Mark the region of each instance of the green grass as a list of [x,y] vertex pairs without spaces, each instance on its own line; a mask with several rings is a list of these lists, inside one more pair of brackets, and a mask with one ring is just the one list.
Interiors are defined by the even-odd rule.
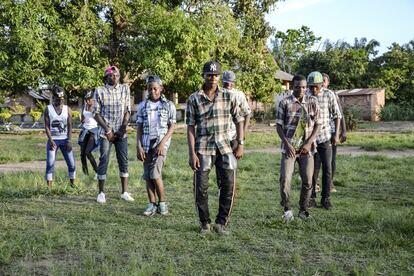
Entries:
[[[130,188],[136,200],[133,204],[119,201],[119,182],[114,154],[109,169],[107,188],[108,204],[101,206],[96,203],[96,182],[79,174],[76,189],[69,188],[65,170],[58,170],[54,187],[46,190],[42,172],[0,175],[0,274],[63,274],[86,275],[106,274],[111,275],[127,274],[138,275],[158,274],[163,275],[247,274],[266,275],[296,274],[303,275],[327,274],[340,275],[413,274],[414,230],[414,176],[411,171],[414,158],[388,159],[384,157],[357,157],[339,156],[338,161],[337,192],[332,199],[335,207],[331,212],[317,208],[311,210],[313,221],[305,222],[297,220],[285,225],[281,219],[282,212],[278,187],[280,155],[253,153],[246,155],[240,163],[236,203],[230,224],[231,236],[221,238],[215,234],[202,238],[197,235],[197,218],[192,191],[192,173],[187,164],[187,147],[184,134],[175,136],[163,173],[171,215],[164,217],[158,216],[147,218],[141,215],[147,201],[144,184],[140,177],[142,173],[142,164],[135,161],[131,143]],[[217,211],[217,193],[213,172],[210,178],[210,202],[212,219]],[[256,137],[252,135],[251,140],[266,146],[273,139],[266,135]],[[295,177],[292,200],[297,206],[299,190],[297,177]]]
[[373,151],[386,150],[384,149],[395,150],[414,149],[414,132],[406,133],[380,133],[358,132],[347,132],[347,142],[343,145],[348,146],[357,146],[361,147],[366,150]]

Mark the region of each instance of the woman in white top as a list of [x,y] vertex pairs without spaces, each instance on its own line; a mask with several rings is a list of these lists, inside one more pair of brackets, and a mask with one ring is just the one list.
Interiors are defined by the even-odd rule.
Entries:
[[68,167],[68,172],[70,180],[70,184],[73,188],[76,173],[75,162],[73,154],[71,141],[72,127],[72,113],[70,108],[66,105],[64,105],[64,89],[56,85],[53,89],[52,104],[47,106],[44,112],[45,130],[48,140],[46,149],[47,153],[46,168],[46,179],[48,187],[52,187],[54,168],[57,150],[60,149]]
[[87,175],[89,174],[88,169],[87,162],[88,158],[96,174],[97,172],[97,164],[94,157],[92,153],[98,146],[99,141],[98,136],[99,135],[97,122],[94,118],[93,109],[94,100],[92,91],[88,91],[85,96],[85,104],[82,113],[81,122],[82,120],[82,131],[79,138],[79,143],[81,147],[81,156],[82,168],[83,172]]

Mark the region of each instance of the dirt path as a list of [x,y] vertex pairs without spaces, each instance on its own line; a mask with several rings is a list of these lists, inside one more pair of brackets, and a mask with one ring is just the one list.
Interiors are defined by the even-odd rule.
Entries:
[[[338,154],[342,155],[359,156],[363,155],[372,156],[385,156],[391,158],[414,157],[414,150],[409,149],[400,151],[398,150],[368,151],[362,149],[359,147],[343,146],[339,146],[338,149]],[[45,161],[33,161],[31,162],[27,162],[4,164],[0,165],[0,174],[12,173],[16,172],[37,171],[41,171],[45,170]],[[270,153],[275,154],[280,152],[280,148],[276,148],[247,149],[245,151],[245,153]],[[61,160],[57,160],[55,166],[58,168],[65,168],[66,166],[65,161]],[[80,163],[77,162],[77,168],[81,167]]]

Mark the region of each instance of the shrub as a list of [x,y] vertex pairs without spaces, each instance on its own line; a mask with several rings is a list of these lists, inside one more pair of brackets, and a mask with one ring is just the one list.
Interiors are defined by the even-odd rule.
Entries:
[[76,111],[72,110],[72,119],[75,120],[80,120],[80,116],[82,114],[78,111]]
[[412,105],[406,104],[402,104],[388,103],[381,109],[380,114],[379,114],[382,121],[407,121],[414,120],[414,106]]
[[12,115],[8,109],[3,109],[0,113],[0,119],[4,122],[8,120]]
[[344,107],[343,110],[343,114],[345,118],[346,129],[350,131],[356,130],[358,126],[358,123],[361,119],[362,118],[360,110],[354,107]]
[[31,112],[30,110],[29,116],[30,114],[33,118],[35,122],[40,120],[41,116],[42,116],[42,112],[38,111],[36,111],[32,110]]

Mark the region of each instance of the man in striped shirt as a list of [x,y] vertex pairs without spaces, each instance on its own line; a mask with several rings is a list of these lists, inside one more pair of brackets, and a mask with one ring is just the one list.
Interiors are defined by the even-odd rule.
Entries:
[[[199,90],[188,97],[186,113],[187,135],[189,150],[189,165],[194,171],[194,188],[196,205],[200,221],[200,235],[206,235],[210,230],[210,219],[208,203],[208,176],[213,166],[215,165],[219,174],[220,182],[219,210],[215,222],[215,228],[218,233],[225,236],[229,233],[226,228],[234,201],[235,183],[235,173],[237,164],[236,159],[242,158],[244,141],[243,123],[244,119],[239,113],[237,102],[233,93],[225,92],[218,86],[220,75],[220,64],[211,60],[205,64],[203,68],[204,86]],[[236,125],[237,139],[238,145],[233,152],[227,132],[229,125],[230,117]]]
[[[317,152],[315,158],[320,158],[322,165],[322,184],[321,203],[322,207],[328,210],[332,208],[332,205],[330,201],[330,189],[332,182],[332,168],[331,164],[332,158],[332,144],[336,145],[339,140],[339,134],[338,129],[340,120],[342,117],[334,94],[329,90],[322,89],[323,80],[322,73],[315,71],[308,75],[307,81],[309,88],[308,94],[316,97],[319,103],[321,124],[319,132],[316,138],[317,148]],[[309,202],[310,207],[316,207],[316,194],[315,190],[317,177],[317,172],[314,171],[313,180],[313,189],[311,199]],[[331,133],[330,121],[331,119],[335,121],[335,134],[332,138]]]
[[128,201],[135,201],[127,191],[128,181],[128,143],[126,130],[130,117],[131,108],[130,105],[130,90],[128,85],[119,83],[120,77],[119,69],[113,65],[104,70],[104,86],[96,88],[94,94],[94,117],[100,127],[100,157],[98,169],[98,177],[99,193],[97,199],[97,203],[106,203],[106,198],[104,193],[104,189],[111,148],[114,144],[119,168],[119,174],[121,181],[121,199]]

